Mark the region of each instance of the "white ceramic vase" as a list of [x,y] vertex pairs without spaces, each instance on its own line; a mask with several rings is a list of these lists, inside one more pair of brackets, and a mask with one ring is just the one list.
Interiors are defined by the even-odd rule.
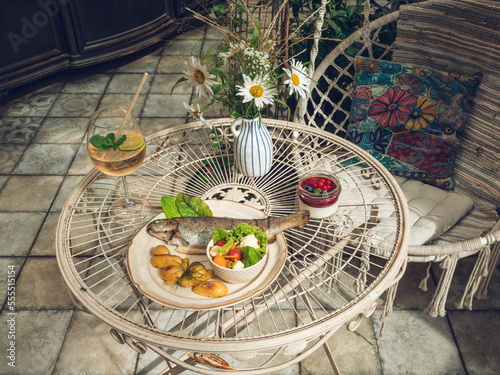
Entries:
[[234,146],[234,153],[236,164],[240,172],[249,177],[257,177],[265,175],[271,169],[273,158],[273,145],[271,137],[266,127],[263,123],[259,125],[259,118],[249,119],[245,119],[240,117],[233,121],[231,125],[231,130],[235,137]]

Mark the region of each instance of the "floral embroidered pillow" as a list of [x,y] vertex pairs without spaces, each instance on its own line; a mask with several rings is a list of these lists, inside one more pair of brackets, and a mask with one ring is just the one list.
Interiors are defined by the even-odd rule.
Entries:
[[447,189],[454,189],[453,170],[461,136],[468,109],[480,80],[480,74],[465,75],[422,68],[386,61],[361,57],[357,57],[355,83],[347,139],[361,147],[374,156],[393,174],[416,179]]

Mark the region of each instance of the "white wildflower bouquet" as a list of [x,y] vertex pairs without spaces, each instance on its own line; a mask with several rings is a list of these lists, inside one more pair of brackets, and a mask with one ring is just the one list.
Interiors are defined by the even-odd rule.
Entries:
[[305,97],[309,89],[310,80],[308,71],[303,63],[294,59],[284,61],[281,57],[283,50],[276,48],[276,42],[268,38],[269,34],[260,30],[258,21],[253,21],[253,30],[248,41],[241,35],[222,28],[209,20],[208,23],[217,28],[224,35],[220,45],[215,53],[208,53],[202,61],[198,58],[192,56],[185,64],[184,76],[176,83],[185,82],[193,85],[198,96],[209,98],[210,102],[203,108],[191,106],[184,102],[185,107],[198,119],[205,121],[202,114],[204,110],[216,103],[229,110],[232,118],[242,117],[246,119],[260,118],[263,113],[272,115],[270,108],[275,103],[280,103],[286,106],[286,100],[292,95]]

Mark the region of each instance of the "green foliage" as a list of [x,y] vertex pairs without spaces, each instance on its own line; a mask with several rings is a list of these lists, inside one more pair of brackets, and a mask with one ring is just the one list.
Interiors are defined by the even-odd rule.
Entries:
[[[343,0],[332,0],[327,3],[324,19],[323,29],[319,43],[319,50],[316,62],[316,66],[325,58],[327,54],[341,42],[357,30],[363,27],[364,17],[364,0],[349,1]],[[306,37],[314,33],[317,13],[299,30],[298,40],[303,39],[291,47],[290,55],[298,55],[298,59],[304,62],[309,61],[311,48],[313,44],[313,39]],[[321,0],[290,0],[291,14],[291,30],[295,29],[302,24],[303,20],[318,10],[321,4]],[[371,6],[371,10],[369,18],[372,21],[385,15],[399,8],[399,4],[403,2],[411,2],[412,0],[403,1],[399,0],[387,0],[382,6],[376,0],[370,0]],[[379,35],[379,39],[383,42],[388,43],[394,40],[396,35],[395,29],[393,25],[389,25],[383,29]],[[346,51],[353,56],[358,52],[355,46]]]

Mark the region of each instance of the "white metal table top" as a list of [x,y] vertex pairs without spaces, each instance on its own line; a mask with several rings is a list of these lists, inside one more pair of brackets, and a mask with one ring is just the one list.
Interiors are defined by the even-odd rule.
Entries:
[[[284,234],[288,247],[285,264],[278,278],[265,290],[243,301],[230,306],[205,310],[192,310],[168,307],[152,300],[138,290],[129,277],[126,266],[127,249],[131,239],[142,226],[121,224],[109,219],[107,210],[121,189],[120,180],[94,170],[85,177],[69,197],[60,215],[56,243],[58,263],[69,290],[84,309],[108,323],[120,337],[130,337],[137,343],[187,351],[218,352],[249,352],[280,347],[317,338],[353,319],[373,312],[377,298],[399,277],[404,269],[409,232],[407,206],[400,190],[391,175],[367,153],[346,141],[327,132],[280,120],[264,120],[274,142],[274,161],[272,170],[263,177],[251,178],[241,175],[232,165],[233,137],[229,129],[231,119],[212,121],[214,131],[199,123],[192,123],[168,129],[148,137],[148,155],[142,166],[127,178],[132,188],[150,201],[156,214],[161,213],[160,196],[182,193],[207,199],[228,199],[250,205],[272,216],[282,216],[298,210],[296,191],[299,175],[307,170],[320,168],[333,169],[341,181],[342,192],[337,213],[326,219],[312,220],[305,228],[287,230]],[[296,318],[292,320],[286,318],[289,312],[295,312]]]

